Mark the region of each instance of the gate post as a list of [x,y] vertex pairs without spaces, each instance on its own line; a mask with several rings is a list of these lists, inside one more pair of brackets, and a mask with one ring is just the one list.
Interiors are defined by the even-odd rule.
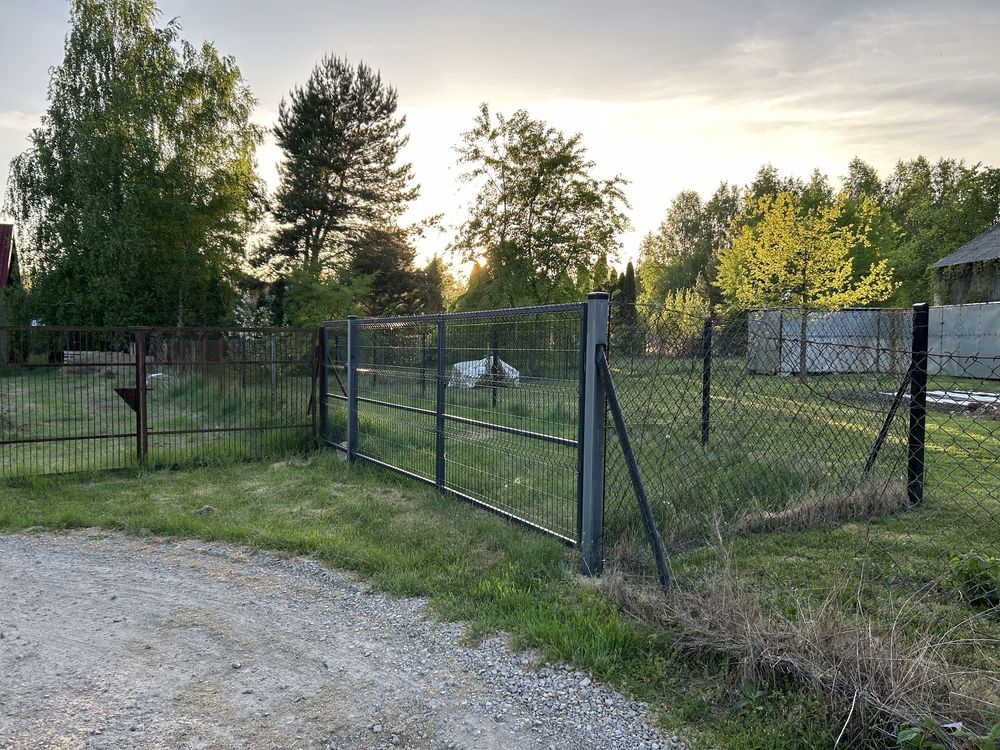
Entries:
[[146,329],[140,328],[134,330],[133,342],[135,350],[135,394],[137,458],[140,463],[144,461],[148,451],[148,415],[146,381],[146,342],[145,335]]
[[600,576],[603,566],[604,476],[605,388],[598,371],[598,349],[607,345],[607,337],[609,310],[609,294],[605,292],[591,292],[586,303],[586,339],[582,344],[584,348],[585,368],[583,385],[581,471],[579,478],[582,487],[580,521],[581,572],[588,576]]
[[358,444],[358,388],[357,365],[358,331],[358,321],[357,316],[350,315],[347,321],[347,395],[346,431],[347,455],[348,462],[355,462]]
[[907,492],[909,503],[914,506],[922,503],[924,495],[926,415],[929,309],[927,303],[918,303],[913,305],[913,318],[909,415],[907,458]]

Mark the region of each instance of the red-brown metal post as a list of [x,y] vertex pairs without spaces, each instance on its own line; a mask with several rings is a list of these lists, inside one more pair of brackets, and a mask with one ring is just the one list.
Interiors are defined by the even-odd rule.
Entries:
[[136,415],[136,423],[137,457],[140,464],[144,459],[148,450],[147,400],[146,377],[146,338],[144,329],[135,329],[134,334],[135,361]]

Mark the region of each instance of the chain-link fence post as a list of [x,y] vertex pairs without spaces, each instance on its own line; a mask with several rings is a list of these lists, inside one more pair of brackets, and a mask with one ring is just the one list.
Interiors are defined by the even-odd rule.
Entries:
[[582,486],[582,501],[580,526],[581,570],[584,575],[597,576],[603,571],[604,454],[605,402],[605,388],[598,371],[598,349],[607,345],[609,306],[609,295],[605,292],[594,292],[588,295],[585,352],[584,394],[582,419],[583,425],[583,445],[580,481]]
[[435,465],[435,484],[438,490],[443,490],[445,486],[445,416],[446,382],[445,378],[446,358],[446,324],[443,316],[438,319],[437,327],[436,380]]
[[358,320],[356,316],[348,316],[347,325],[347,394],[346,427],[347,457],[349,462],[355,461],[358,447],[358,378],[357,374],[358,342]]
[[707,445],[710,433],[711,372],[712,360],[713,328],[713,319],[710,314],[704,321],[702,335],[702,393],[701,416],[701,445]]
[[909,503],[914,506],[923,502],[924,490],[925,463],[926,409],[927,383],[929,310],[927,303],[918,303],[913,305],[912,352],[911,356],[909,418],[907,464],[907,492]]

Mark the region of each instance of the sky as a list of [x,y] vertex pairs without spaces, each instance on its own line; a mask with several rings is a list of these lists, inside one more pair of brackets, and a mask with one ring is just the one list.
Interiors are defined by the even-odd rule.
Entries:
[[[920,154],[1000,165],[1000,0],[763,1],[507,0],[503,2],[374,0],[158,0],[164,19],[178,18],[188,41],[212,40],[222,53],[234,56],[258,101],[255,120],[272,125],[282,96],[294,85],[305,81],[315,63],[328,52],[376,67],[397,90],[411,140],[403,155],[413,163],[422,194],[406,216],[412,220],[443,212],[446,226],[461,221],[466,200],[458,185],[454,149],[482,101],[503,113],[522,108],[568,132],[580,132],[600,178],[620,174],[627,179],[633,229],[622,236],[623,260],[636,255],[641,237],[658,226],[672,197],[682,189],[696,189],[706,196],[723,180],[743,184],[767,161],[784,172],[806,177],[815,167],[837,180],[857,154],[885,173],[898,161]],[[49,68],[60,63],[69,10],[62,0],[0,0],[4,31],[0,52],[0,178],[6,185],[8,165],[44,112]],[[269,137],[259,152],[259,172],[273,189],[280,152]],[[446,231],[426,237],[419,248],[423,257],[445,249],[451,233]]]

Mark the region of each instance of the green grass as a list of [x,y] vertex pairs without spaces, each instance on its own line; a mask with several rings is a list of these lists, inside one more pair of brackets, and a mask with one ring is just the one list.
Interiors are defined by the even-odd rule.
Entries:
[[[265,464],[224,465],[178,471],[10,480],[0,485],[0,530],[6,532],[42,528],[102,527],[132,533],[224,541],[293,554],[308,554],[335,566],[352,569],[391,594],[426,596],[440,617],[467,621],[472,635],[499,630],[510,633],[516,646],[537,648],[545,659],[567,661],[647,702],[666,728],[680,732],[697,746],[739,749],[829,747],[833,739],[824,707],[813,697],[791,691],[738,684],[736,664],[688,656],[672,647],[672,634],[639,623],[624,615],[576,574],[576,554],[554,539],[519,528],[434,491],[365,467],[348,468],[326,453]],[[208,504],[214,512],[196,513]]]

